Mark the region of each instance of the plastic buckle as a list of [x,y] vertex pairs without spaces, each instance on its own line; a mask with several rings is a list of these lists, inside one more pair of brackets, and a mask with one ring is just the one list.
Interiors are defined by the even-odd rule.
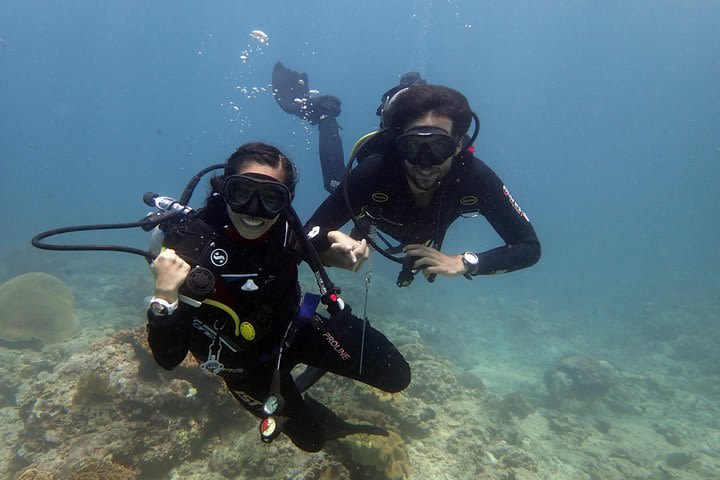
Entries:
[[[204,371],[213,374],[219,373],[220,371],[224,370],[224,365],[219,361],[220,353],[222,349],[222,344],[218,342],[214,341],[210,345],[208,353],[208,357],[206,361],[200,364],[200,368]],[[213,353],[213,346],[218,344],[217,353]]]

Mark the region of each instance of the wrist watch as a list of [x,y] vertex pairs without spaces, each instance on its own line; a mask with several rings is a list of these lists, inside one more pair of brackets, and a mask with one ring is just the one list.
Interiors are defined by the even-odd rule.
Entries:
[[150,304],[150,309],[154,316],[165,316],[170,315],[177,309],[178,305],[178,300],[173,301],[175,302],[170,303],[163,299],[155,297],[152,297]]
[[474,273],[479,263],[479,257],[474,253],[469,251],[462,254],[462,262],[465,267],[466,271],[464,274],[465,277],[472,280],[471,273]]

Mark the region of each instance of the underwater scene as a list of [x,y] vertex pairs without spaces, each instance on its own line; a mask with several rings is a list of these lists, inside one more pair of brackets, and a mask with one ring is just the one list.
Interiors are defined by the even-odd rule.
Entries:
[[[720,202],[720,2],[710,0],[637,2],[442,0],[142,2],[7,0],[0,3],[0,196],[3,206],[0,258],[0,478],[16,480],[451,480],[703,480],[720,478],[720,235],[716,210]],[[230,162],[251,141],[276,147],[269,164]],[[331,190],[339,226],[316,222]],[[471,109],[457,107],[468,124],[460,130],[448,98],[454,91]],[[207,292],[194,296],[186,280],[204,265],[199,281]],[[443,91],[443,101],[425,109],[420,97]],[[305,364],[328,372],[309,381]],[[170,289],[167,272],[183,272]],[[370,196],[357,205],[354,188]],[[300,308],[296,277],[305,296]]]

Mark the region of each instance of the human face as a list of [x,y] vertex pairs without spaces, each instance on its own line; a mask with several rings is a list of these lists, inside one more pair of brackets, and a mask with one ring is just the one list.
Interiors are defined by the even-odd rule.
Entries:
[[[234,226],[238,233],[244,238],[252,240],[259,238],[263,235],[274,225],[277,220],[279,215],[269,219],[251,216],[246,214],[238,213],[233,212],[231,208],[227,205],[227,211]],[[261,174],[275,179],[279,182],[284,182],[284,173],[281,169],[258,163],[251,161],[247,161],[240,166],[235,174]]]
[[[451,167],[453,158],[460,150],[460,143],[454,151],[444,162],[434,165],[425,164],[421,165],[404,160],[406,176],[410,186],[415,189],[421,192],[430,192],[437,188],[447,174]],[[404,133],[412,129],[423,127],[440,129],[450,135],[452,131],[453,123],[450,118],[442,116],[436,116],[431,112],[407,125],[404,130]]]

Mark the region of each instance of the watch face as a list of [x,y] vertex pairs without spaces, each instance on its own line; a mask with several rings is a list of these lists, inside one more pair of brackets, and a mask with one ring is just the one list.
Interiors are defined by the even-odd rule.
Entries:
[[475,254],[470,252],[466,252],[463,257],[464,259],[468,264],[475,265],[478,263],[478,258]]
[[274,414],[277,409],[279,405],[279,402],[276,396],[272,395],[268,397],[268,398],[265,402],[264,406],[264,410],[266,414]]
[[154,303],[151,303],[150,307],[153,313],[157,315],[163,315],[165,314],[167,310],[165,306],[157,302],[152,302]]

